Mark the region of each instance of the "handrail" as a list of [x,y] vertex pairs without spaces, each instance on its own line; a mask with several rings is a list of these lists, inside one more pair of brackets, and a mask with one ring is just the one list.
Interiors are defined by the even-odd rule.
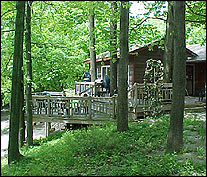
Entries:
[[84,97],[77,96],[75,97],[68,97],[64,96],[60,97],[54,96],[32,96],[33,108],[33,114],[35,115],[39,115],[51,117],[55,116],[56,117],[79,118],[83,117],[91,119],[94,117],[100,116],[108,118],[115,118],[116,116],[116,110],[117,106],[114,104],[116,104],[115,97],[90,97],[92,96]]
[[[144,94],[148,94],[144,92],[144,85],[146,84],[142,83],[134,83],[132,87],[128,89],[128,94],[130,99],[131,97],[132,102],[131,103],[133,106],[145,104],[146,100],[147,101],[144,97]],[[162,92],[162,101],[166,103],[170,103],[172,98],[172,88],[173,84],[171,83],[162,83],[163,87],[161,90]],[[147,85],[153,85],[153,83],[147,83]]]
[[89,92],[88,94],[91,96],[95,96],[99,95],[98,92],[103,92],[103,87],[102,87],[100,82],[75,82],[75,94],[78,95],[82,95],[80,94]]
[[81,92],[79,92],[79,95],[81,95],[81,94],[86,92],[89,91],[89,90],[94,88],[96,86],[94,85],[91,87],[90,87],[87,89]]

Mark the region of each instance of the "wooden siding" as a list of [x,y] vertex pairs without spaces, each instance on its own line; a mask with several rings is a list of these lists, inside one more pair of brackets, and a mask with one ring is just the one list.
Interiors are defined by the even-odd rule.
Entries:
[[[146,67],[146,61],[149,59],[159,59],[163,62],[163,55],[164,51],[157,46],[153,46],[153,50],[149,50],[147,46],[141,49],[143,50],[136,50],[132,53],[129,54],[129,71],[128,78],[130,88],[135,82],[138,83],[143,83],[144,72]],[[192,84],[193,85],[191,89],[192,91],[192,96],[198,96],[200,89],[204,87],[206,82],[206,61],[202,63],[189,63],[189,60],[186,64],[187,67],[189,64],[193,65],[193,69],[192,73],[193,77]],[[110,65],[110,62],[111,61],[107,60],[102,62],[97,62],[97,66],[99,73],[101,72],[101,68],[102,64],[106,65]],[[186,57],[187,57],[191,58],[195,56],[187,49],[186,52]],[[119,68],[118,66],[117,69]]]
[[[130,84],[134,83],[132,82],[143,83],[144,73],[146,66],[146,61],[149,59],[154,59],[158,60],[158,59],[162,60],[163,51],[156,46],[154,46],[153,50],[154,51],[144,50],[139,53],[138,52],[138,56],[136,55],[130,55],[130,65],[133,66],[134,64],[134,68],[132,67],[130,67],[131,71],[130,70],[131,77]],[[136,62],[133,61],[136,60]],[[133,77],[134,74],[134,79]],[[134,72],[136,73],[133,73]]]
[[206,62],[202,62],[204,63],[196,63],[195,66],[195,96],[198,96],[200,90],[205,87],[206,79]]

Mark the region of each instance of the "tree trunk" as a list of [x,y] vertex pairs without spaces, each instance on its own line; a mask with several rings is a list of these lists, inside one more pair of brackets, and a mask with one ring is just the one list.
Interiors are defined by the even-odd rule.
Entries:
[[114,91],[117,90],[117,15],[116,17],[117,10],[117,3],[115,2],[111,2],[111,10],[112,12],[111,17],[110,21],[111,20],[110,24],[111,34],[110,46],[111,52],[110,50],[111,55],[110,66],[110,95],[112,96],[114,95]]
[[167,147],[167,151],[165,152],[181,151],[183,147],[183,128],[184,106],[185,89],[186,73],[186,54],[185,33],[185,1],[174,1],[173,7],[174,11],[174,22],[175,26],[174,45],[174,53],[173,86],[173,90],[172,101],[171,114],[169,131],[168,136]]
[[[20,133],[19,140],[19,144],[21,148],[24,144],[25,138],[25,125],[24,110],[24,85],[23,80],[24,82],[24,76],[22,71],[21,76],[21,91],[20,96],[21,94],[20,107],[20,115],[19,120],[20,122],[19,127],[20,125],[19,135]],[[21,65],[23,66],[23,61]]]
[[165,81],[167,83],[172,82],[172,74],[173,54],[173,44],[174,38],[173,33],[174,33],[173,16],[173,8],[172,1],[168,1],[168,13],[166,27],[166,33],[164,47],[163,63],[164,63]]
[[94,24],[94,9],[95,8],[91,7],[89,9],[89,34],[90,38],[89,43],[90,59],[91,61],[90,66],[91,80],[93,83],[96,79],[97,72],[96,69],[96,61],[95,46],[95,39]]
[[26,88],[26,106],[27,124],[27,145],[29,146],[33,144],[33,134],[32,117],[32,67],[31,50],[31,7],[32,3],[31,1],[27,1],[27,6],[26,23],[26,32],[25,36],[26,44],[26,55],[27,63],[26,61],[27,67],[27,71]]
[[125,6],[128,6],[128,2],[126,1],[121,1],[121,5],[120,22],[120,55],[119,66],[118,77],[119,81],[118,90],[118,111],[117,130],[120,132],[125,131],[129,129],[128,124],[128,100],[127,91],[128,83],[127,85],[128,75],[128,50],[129,52],[128,45],[128,35],[129,15],[129,8]]
[[19,151],[18,137],[19,131],[19,119],[21,108],[20,102],[21,100],[21,91],[22,75],[22,69],[23,51],[23,47],[24,27],[24,21],[25,5],[25,1],[16,1],[16,6],[17,12],[16,16],[15,29],[14,52],[13,66],[12,79],[12,83],[11,104],[11,108],[9,126],[9,135],[8,156],[8,164],[11,164],[12,162],[19,161],[20,157],[22,156]]

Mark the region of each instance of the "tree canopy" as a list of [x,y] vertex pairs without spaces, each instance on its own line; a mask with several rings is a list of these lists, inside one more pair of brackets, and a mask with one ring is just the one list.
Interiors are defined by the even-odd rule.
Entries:
[[[88,45],[89,41],[88,28],[88,9],[91,5],[91,1],[34,1],[32,6],[31,27],[31,46],[33,74],[33,92],[44,90],[60,90],[74,87],[74,81],[79,81],[84,71],[88,71],[88,66],[82,62],[89,57],[89,50]],[[165,1],[142,1],[145,10],[142,15],[133,16],[130,13],[129,22],[129,45],[139,43],[146,43],[156,39],[159,39],[165,36],[165,25],[167,13],[166,5]],[[2,80],[1,91],[3,105],[9,103],[11,90],[11,82],[13,62],[12,60],[13,56],[15,21],[16,12],[15,1],[1,1],[1,82]],[[202,44],[206,42],[206,14],[206,1],[186,1],[186,44]],[[106,1],[94,1],[95,25],[95,29],[94,33],[96,40],[95,48],[97,54],[110,50],[110,18],[111,12],[110,7],[110,3]],[[26,57],[24,53],[24,71],[26,71]],[[118,2],[118,8],[117,13],[120,14],[120,2]],[[117,28],[117,36],[119,35],[121,29]],[[119,18],[117,18],[117,26],[120,23]],[[118,37],[117,37],[117,46],[119,46]]]

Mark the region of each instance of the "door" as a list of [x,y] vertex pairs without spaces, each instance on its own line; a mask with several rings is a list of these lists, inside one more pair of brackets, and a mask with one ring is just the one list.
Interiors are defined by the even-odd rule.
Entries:
[[110,79],[110,65],[105,65],[107,66],[101,66],[101,79],[104,80],[106,74],[107,75],[108,75]]
[[186,85],[187,93],[186,94],[190,96],[194,95],[193,94],[193,78],[194,80],[193,75],[193,65],[187,65],[186,68]]

